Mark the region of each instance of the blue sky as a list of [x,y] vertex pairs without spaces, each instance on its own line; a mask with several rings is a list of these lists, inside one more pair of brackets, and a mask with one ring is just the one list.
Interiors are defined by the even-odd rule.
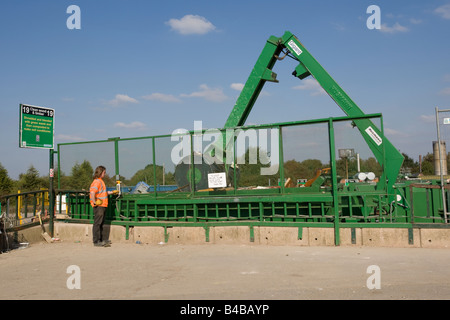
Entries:
[[[19,148],[19,103],[31,104],[55,109],[55,144],[60,143],[169,134],[177,128],[193,129],[194,121],[202,120],[204,127],[219,128],[223,126],[239,94],[240,84],[244,84],[266,41],[271,35],[280,36],[287,30],[293,33],[360,107],[366,113],[383,113],[385,135],[397,148],[415,159],[432,151],[432,141],[436,140],[435,107],[450,109],[450,1],[356,1],[242,1],[151,1],[135,0],[125,1],[1,0],[0,5],[0,117],[1,121],[0,162],[15,180],[33,164],[45,176],[48,171],[48,150]],[[344,115],[340,108],[326,95],[320,93],[314,81],[300,81],[290,75],[297,64],[284,60],[274,67],[280,83],[268,83],[248,119],[247,124],[260,124]],[[366,22],[370,15],[366,11],[369,5],[377,5],[381,10],[381,29],[367,29]],[[77,5],[81,11],[81,29],[67,29],[66,21],[72,15],[65,12],[70,5]]]

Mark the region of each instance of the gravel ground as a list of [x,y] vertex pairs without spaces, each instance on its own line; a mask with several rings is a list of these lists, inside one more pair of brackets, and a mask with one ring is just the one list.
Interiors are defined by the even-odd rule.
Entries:
[[174,245],[114,244],[110,247],[95,247],[90,243],[59,242],[50,244],[44,243],[33,244],[23,249],[16,249],[0,255],[0,300],[60,299],[65,300],[112,300],[217,300],[371,300],[375,299],[394,300],[404,299],[413,300],[450,299],[450,249],[355,247],[319,247],[209,244],[201,245]]

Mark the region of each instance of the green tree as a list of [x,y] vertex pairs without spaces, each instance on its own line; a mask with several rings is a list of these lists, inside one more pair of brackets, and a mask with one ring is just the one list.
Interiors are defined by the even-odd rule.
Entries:
[[[239,186],[247,187],[250,186],[268,186],[270,181],[271,186],[276,185],[279,177],[279,167],[275,174],[269,175],[261,175],[261,168],[269,168],[270,164],[262,164],[261,159],[265,163],[269,161],[269,158],[266,151],[260,148],[252,148],[247,149],[244,155],[238,158],[237,162],[239,170],[239,177],[238,182]],[[257,163],[252,163],[251,164],[250,158],[254,162],[255,159]]]
[[306,171],[304,167],[301,163],[295,160],[288,160],[284,165],[284,176],[287,178],[291,178],[292,180],[296,182],[298,178],[299,179],[307,179],[307,177],[308,173]]
[[339,178],[346,179],[348,173],[348,178],[350,179],[354,175],[357,173],[357,162],[356,157],[350,157],[346,158],[341,158],[336,160],[336,165],[337,175]]
[[365,159],[360,160],[360,168],[362,172],[372,172],[374,173],[376,177],[380,177],[383,174],[382,169],[380,165],[377,160],[373,157],[368,157],[370,158],[363,160]]
[[12,193],[13,189],[13,185],[14,185],[13,181],[9,176],[7,171],[0,162],[0,196],[5,195]]
[[39,175],[39,171],[32,165],[31,165],[25,174],[20,174],[19,177],[18,187],[22,192],[39,190],[40,188],[44,186],[43,184],[43,180],[41,179]]
[[416,161],[415,161],[406,154],[404,153],[401,154],[404,156],[404,160],[401,168],[401,172],[405,174],[418,174],[419,172],[419,163]]
[[291,178],[294,183],[296,183],[298,179],[310,179],[314,177],[317,170],[325,168],[323,163],[317,159],[306,159],[305,161],[299,162],[295,160],[290,160],[284,163],[284,174],[285,178]]
[[[130,185],[136,185],[137,183],[142,181],[149,185],[154,185],[154,171],[156,171],[156,184],[162,184],[163,180],[163,166],[159,165],[154,166],[153,164],[147,164],[144,169],[139,170],[132,176],[130,180],[124,182]],[[164,181],[166,185],[176,184],[174,174],[170,172],[166,172]]]
[[324,166],[320,160],[316,159],[307,159],[301,162],[301,163],[304,168],[304,169],[306,172],[306,177],[309,179],[313,177],[316,173],[317,170],[324,168]]
[[85,160],[80,164],[76,163],[72,168],[71,172],[71,176],[70,187],[74,189],[81,190],[89,190],[90,186],[92,182],[93,176],[94,171],[89,161]]
[[[71,187],[71,178],[70,176],[66,176],[64,172],[60,171],[57,167],[55,167],[54,172],[54,187],[57,188],[66,189],[70,189]],[[58,185],[59,183],[59,187]]]
[[422,173],[425,175],[434,175],[435,172],[434,167],[434,157],[432,153],[429,153],[423,157],[422,160]]

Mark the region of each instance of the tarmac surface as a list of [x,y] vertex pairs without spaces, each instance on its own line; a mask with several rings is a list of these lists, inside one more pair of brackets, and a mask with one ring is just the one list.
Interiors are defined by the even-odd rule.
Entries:
[[90,243],[77,242],[33,243],[27,247],[0,254],[0,300],[60,299],[65,300],[224,300],[379,300],[450,300],[450,249],[359,247],[323,247],[207,244],[202,245],[160,244],[155,245],[114,243],[109,247],[95,247]]

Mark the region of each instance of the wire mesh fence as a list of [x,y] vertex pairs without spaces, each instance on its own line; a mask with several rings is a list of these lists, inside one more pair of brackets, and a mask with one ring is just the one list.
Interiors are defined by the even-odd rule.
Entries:
[[[376,184],[382,173],[381,166],[351,120],[341,119],[335,122],[331,133],[328,119],[319,121],[306,121],[264,126],[253,126],[215,130],[210,129],[199,132],[181,132],[170,135],[121,139],[117,138],[101,141],[58,144],[58,160],[57,181],[58,189],[88,190],[95,167],[101,164],[107,168],[105,180],[107,187],[114,188],[119,180],[124,192],[133,193],[154,192],[161,191],[194,192],[211,189],[208,180],[211,173],[224,172],[226,182],[222,187],[242,190],[267,189],[281,189],[311,186],[314,181],[319,186],[332,185],[330,169],[334,164],[339,183],[356,182]],[[332,135],[334,150],[330,149],[330,135]],[[327,182],[317,178],[321,175],[328,177]],[[374,121],[380,122],[380,118],[374,117]],[[341,153],[349,150],[353,152]]]
[[450,145],[450,109],[444,109],[440,110],[436,107],[436,116],[437,136],[437,140],[433,142],[433,151],[435,166],[435,175],[448,175],[448,155],[447,146]]

